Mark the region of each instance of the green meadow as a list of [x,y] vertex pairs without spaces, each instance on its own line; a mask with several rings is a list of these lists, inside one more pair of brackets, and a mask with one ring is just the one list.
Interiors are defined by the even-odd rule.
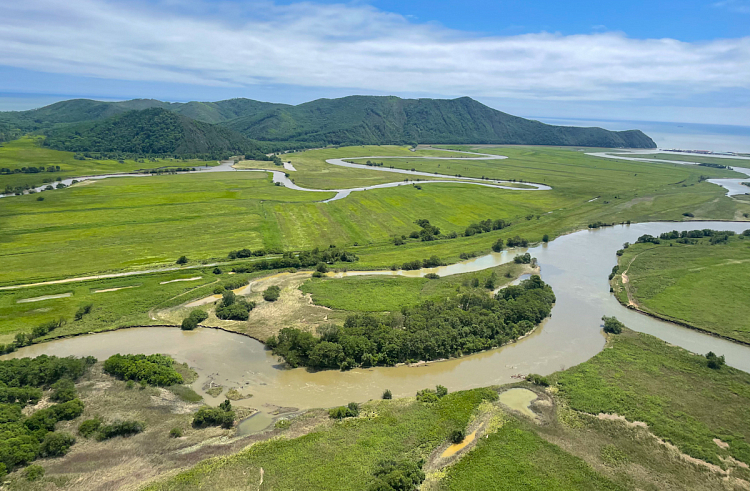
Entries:
[[142,162],[125,159],[122,163],[114,160],[98,160],[94,159],[76,160],[74,153],[54,150],[38,145],[39,138],[27,136],[16,140],[0,144],[0,168],[19,169],[23,167],[60,166],[60,171],[29,174],[19,173],[0,175],[0,192],[7,186],[15,187],[28,185],[34,187],[43,185],[45,180],[52,182],[59,178],[67,178],[114,173],[131,172],[144,169],[151,169],[165,166],[190,167],[194,166],[217,165],[215,161],[206,162],[202,161],[186,161],[167,159],[147,159]]
[[[426,184],[420,189],[411,186],[356,192],[341,201],[319,203],[333,194],[295,191],[272,185],[269,175],[244,172],[109,179],[44,193],[45,201],[37,201],[34,195],[6,198],[0,204],[0,224],[3,228],[0,284],[19,283],[116,270],[131,270],[169,264],[183,254],[194,260],[221,260],[229,250],[246,247],[297,250],[334,245],[353,249],[360,257],[357,268],[386,268],[393,264],[394,251],[402,261],[437,256],[446,261],[456,261],[461,253],[486,251],[498,237],[522,236],[537,242],[545,233],[551,237],[584,227],[593,221],[681,220],[685,211],[699,218],[731,219],[741,210],[750,210],[750,204],[726,198],[721,187],[698,181],[702,173],[731,177],[733,172],[711,169],[611,161],[587,156],[575,151],[552,148],[508,147],[482,150],[511,156],[508,160],[466,161],[464,175],[521,179],[551,184],[553,191],[508,191],[462,184]],[[339,178],[349,186],[396,180],[401,176],[375,171],[341,168],[324,163],[325,157],[412,152],[404,147],[349,147],[287,154],[300,171],[291,173],[299,185],[314,186],[319,177],[332,185]],[[391,238],[415,231],[414,221],[425,217],[445,232],[462,232],[468,224],[489,218],[513,221],[511,228],[477,236],[430,242],[410,241],[396,249]],[[391,163],[439,172],[449,161],[396,161]]]
[[[627,270],[628,283],[619,287],[626,287],[636,304],[643,310],[739,341],[750,343],[750,302],[750,285],[747,280],[750,276],[750,239],[736,235],[726,244],[711,245],[708,238],[699,239],[697,244],[680,244],[673,241],[663,241],[660,245],[648,244],[635,244],[628,248],[619,260],[621,273]],[[624,288],[619,296],[627,305],[627,295]]]

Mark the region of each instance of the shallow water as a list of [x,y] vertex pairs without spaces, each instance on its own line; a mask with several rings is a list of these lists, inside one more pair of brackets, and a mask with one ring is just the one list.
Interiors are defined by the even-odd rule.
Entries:
[[[418,366],[381,367],[346,371],[325,371],[312,373],[302,369],[287,369],[257,341],[237,334],[210,329],[199,329],[189,332],[173,328],[137,328],[59,340],[26,347],[8,356],[19,357],[46,354],[62,356],[93,355],[102,360],[115,353],[165,353],[195,368],[201,377],[192,385],[210,404],[218,404],[222,399],[209,397],[200,388],[209,378],[226,387],[237,387],[254,397],[234,403],[269,412],[280,406],[299,408],[328,407],[380,397],[384,389],[390,389],[395,397],[413,396],[418,390],[440,384],[452,391],[513,382],[513,375],[533,373],[544,375],[582,363],[601,351],[605,340],[601,328],[601,315],[616,316],[632,329],[651,334],[696,353],[714,352],[725,355],[728,365],[750,372],[750,348],[646,316],[624,308],[609,292],[608,275],[616,262],[615,252],[625,241],[634,242],[642,234],[657,235],[665,231],[704,228],[740,231],[750,228],[749,223],[723,222],[649,223],[582,231],[557,238],[552,242],[529,249],[530,254],[538,259],[543,279],[553,287],[557,300],[550,317],[530,335],[514,344],[460,358]],[[481,269],[511,261],[518,249],[472,259],[463,263],[430,269],[442,276]],[[422,275],[425,271],[387,272],[381,274]]]
[[530,404],[537,399],[537,395],[534,392],[524,388],[513,388],[501,393],[499,397],[500,402],[512,409],[520,412],[530,418],[535,419],[536,415],[530,408]]

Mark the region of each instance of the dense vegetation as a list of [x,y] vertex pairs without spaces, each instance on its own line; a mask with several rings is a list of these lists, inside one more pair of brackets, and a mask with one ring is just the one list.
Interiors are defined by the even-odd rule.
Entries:
[[247,300],[242,296],[238,296],[232,291],[225,291],[223,294],[222,299],[217,306],[215,313],[218,318],[224,320],[238,320],[236,321],[248,320],[249,312],[255,307],[255,303]]
[[550,287],[536,275],[517,286],[510,286],[502,290],[493,299],[484,294],[469,293],[439,301],[428,301],[412,307],[404,307],[400,312],[385,316],[361,314],[348,316],[343,326],[326,326],[319,329],[320,338],[315,338],[311,333],[292,328],[283,328],[277,337],[269,338],[267,346],[293,366],[306,366],[316,369],[340,368],[346,369],[358,366],[393,365],[399,363],[453,357],[499,346],[528,333],[549,314],[555,298]]
[[136,355],[124,355],[116,354],[107,359],[104,364],[104,371],[115,377],[125,380],[132,380],[147,383],[145,384],[156,386],[168,386],[183,383],[183,378],[173,367],[174,361],[171,357],[159,354],[149,355],[138,354]]
[[[73,381],[81,377],[89,366],[97,361],[93,358],[61,358],[43,355],[36,358],[28,358],[5,360],[0,361],[0,471],[13,469],[24,466],[38,457],[52,457],[64,455],[75,440],[72,436],[62,433],[55,433],[56,422],[75,419],[82,414],[84,405],[76,396]],[[54,388],[52,398],[60,402],[26,415],[21,411],[29,404],[34,404],[40,400],[42,389]]]
[[[298,268],[315,266],[321,264],[333,264],[337,262],[356,262],[359,258],[354,254],[337,248],[332,245],[327,249],[322,249],[316,248],[312,250],[302,251],[297,254],[288,251],[283,253],[281,257],[277,257],[269,259],[262,259],[245,265],[232,267],[232,271],[238,273],[242,273],[275,269]],[[267,251],[260,250],[256,251],[251,251],[248,249],[242,249],[237,251],[232,251],[228,254],[230,259],[241,258],[266,255]]]
[[181,323],[181,330],[194,330],[198,325],[201,322],[208,318],[208,314],[204,311],[199,309],[193,309],[190,313]]
[[203,428],[211,426],[221,426],[225,428],[230,428],[234,425],[235,414],[231,406],[231,402],[227,399],[218,406],[220,407],[209,407],[205,406],[200,408],[194,415],[192,423],[193,427],[198,428]]
[[196,158],[227,158],[233,155],[248,154],[254,159],[265,160],[265,154],[259,150],[256,144],[228,129],[196,121],[160,108],[153,108],[140,111],[130,111],[102,121],[89,122],[56,128],[48,131],[43,144],[53,149],[78,152],[113,153],[133,155],[162,155]]

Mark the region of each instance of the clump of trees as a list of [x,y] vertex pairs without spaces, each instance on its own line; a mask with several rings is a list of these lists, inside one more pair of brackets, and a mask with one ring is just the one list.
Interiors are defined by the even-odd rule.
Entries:
[[588,224],[588,228],[591,229],[596,229],[606,227],[613,226],[616,224],[614,223],[609,223],[598,221]]
[[421,219],[414,221],[421,229],[414,238],[419,238],[423,241],[432,241],[437,239],[440,235],[440,229],[435,226],[430,224],[429,220],[425,219]]
[[159,354],[147,355],[140,354],[134,355],[124,355],[116,354],[106,360],[103,368],[105,372],[117,378],[124,380],[132,380],[142,382],[154,386],[168,386],[183,383],[183,378],[173,367],[174,361],[171,357]]
[[232,409],[231,402],[227,399],[219,405],[219,407],[213,408],[205,406],[199,409],[194,416],[192,424],[194,428],[203,428],[211,426],[220,426],[224,428],[230,428],[234,425],[235,413]]
[[[439,257],[435,256],[430,256],[432,257],[422,260],[415,260],[406,262],[401,265],[401,269],[406,270],[416,270],[424,268],[431,268],[441,266],[445,264],[445,263],[441,261]],[[398,269],[398,266],[396,266],[391,269]]]
[[511,238],[507,239],[506,243],[508,248],[517,247],[528,247],[529,242],[527,239],[519,237],[517,234],[516,236]]
[[711,351],[704,356],[707,360],[707,366],[712,369],[718,370],[722,368],[725,364],[725,355],[718,356]]
[[540,386],[545,386],[543,387],[549,386],[549,382],[547,378],[543,376],[536,374],[528,374],[525,379],[527,381]]
[[500,230],[507,227],[511,225],[511,222],[507,222],[502,219],[487,219],[480,222],[471,224],[465,229],[464,236],[471,236],[478,234],[489,232],[495,230]]
[[420,390],[416,393],[416,397],[417,401],[424,403],[433,403],[439,401],[440,399],[448,394],[447,388],[441,385],[437,385],[435,391],[428,388]]
[[237,277],[226,280],[222,283],[214,288],[214,294],[222,294],[226,291],[233,290],[246,286],[249,282],[248,278],[242,277]]
[[[8,360],[0,360],[0,442],[0,474],[25,466],[39,457],[64,455],[75,441],[72,436],[54,431],[57,422],[75,419],[83,413],[84,404],[75,395],[74,381],[81,377],[89,366],[96,362],[96,358],[60,358],[43,355],[38,357]],[[42,389],[53,388],[52,400],[63,401],[33,412],[30,416],[24,415],[23,408],[40,400],[42,393]]]
[[416,463],[408,461],[399,462],[391,461],[388,461],[379,463],[374,473],[375,480],[368,486],[367,491],[416,491],[425,478],[424,472],[422,471],[423,461]]
[[225,291],[221,301],[217,307],[215,313],[218,318],[224,320],[248,320],[250,311],[255,307],[255,303],[247,301],[244,297],[235,295],[233,291]]
[[503,241],[500,237],[491,247],[492,251],[495,252],[500,252],[504,249],[503,242]]
[[492,298],[481,292],[473,292],[440,301],[427,301],[416,306],[404,307],[398,312],[386,315],[356,314],[348,316],[342,326],[329,325],[318,328],[318,339],[309,332],[286,327],[267,340],[267,346],[291,366],[305,366],[315,369],[347,369],[358,366],[390,366],[400,363],[454,357],[500,346],[530,332],[535,326],[550,314],[555,297],[550,287],[544,283],[537,274],[517,285],[511,285],[500,291]]
[[102,424],[99,428],[95,438],[100,441],[101,441],[120,436],[127,437],[143,432],[145,429],[145,423],[131,420],[127,420],[123,421],[116,421],[110,424]]
[[243,273],[276,269],[300,268],[316,266],[320,263],[329,264],[333,264],[337,262],[356,262],[359,258],[354,254],[332,246],[327,249],[321,250],[317,248],[309,251],[302,251],[296,255],[291,252],[286,252],[280,257],[267,260],[265,259],[245,265],[232,267],[232,271],[238,273]]
[[514,258],[514,263],[519,264],[529,264],[532,262],[532,258],[530,254],[528,252],[522,255],[516,255]]
[[181,323],[181,330],[193,330],[197,328],[198,324],[208,318],[208,313],[200,309],[193,309],[190,313]]
[[36,340],[36,339],[44,336],[66,324],[65,318],[60,318],[58,319],[45,322],[33,328],[31,332],[27,333],[17,333],[13,342],[6,344],[0,344],[0,354],[5,354],[10,353],[19,348],[33,344]]
[[698,242],[697,239],[704,238],[710,238],[709,242],[711,245],[727,243],[730,237],[736,235],[734,231],[717,231],[708,229],[685,231],[680,232],[675,230],[663,233],[656,239],[649,235],[641,236],[637,242],[659,244],[661,240],[674,240],[679,243],[688,244],[694,244]]
[[281,290],[279,286],[274,285],[267,288],[263,293],[263,297],[265,301],[271,302],[275,302],[280,296]]
[[620,322],[617,318],[613,316],[611,317],[603,316],[602,319],[604,323],[604,332],[612,334],[620,334],[625,326],[622,322]]
[[353,417],[357,417],[360,411],[358,403],[354,402],[350,402],[347,406],[342,406],[329,409],[329,418],[334,419],[340,420],[346,418]]

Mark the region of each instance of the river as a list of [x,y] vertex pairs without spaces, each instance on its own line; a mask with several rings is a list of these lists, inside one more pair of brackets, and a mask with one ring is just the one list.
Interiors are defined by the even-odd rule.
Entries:
[[[741,222],[665,222],[622,225],[594,230],[584,230],[557,238],[553,242],[527,249],[540,263],[543,279],[553,287],[557,300],[550,317],[530,335],[514,344],[460,358],[417,366],[384,367],[311,373],[303,369],[287,369],[257,341],[241,335],[212,329],[198,329],[189,333],[175,328],[136,328],[64,339],[25,347],[6,357],[36,356],[43,354],[62,356],[93,355],[102,360],[115,353],[165,353],[195,368],[200,376],[193,386],[209,403],[216,404],[223,399],[206,395],[200,387],[209,379],[228,388],[238,386],[243,393],[251,393],[254,397],[234,403],[258,408],[265,416],[278,407],[308,408],[326,407],[380,397],[384,389],[390,389],[395,397],[412,396],[417,390],[442,384],[452,391],[512,382],[517,374],[538,373],[544,375],[582,363],[602,350],[605,340],[601,327],[601,315],[616,316],[632,329],[654,335],[670,343],[700,354],[710,351],[725,355],[728,365],[750,372],[750,347],[734,343],[649,317],[622,307],[609,290],[608,275],[616,262],[615,252],[627,241],[634,242],[640,235],[699,228],[742,231],[750,226]],[[423,275],[430,272],[446,275],[483,269],[512,260],[524,248],[487,255],[457,264],[420,271],[381,271],[377,274]]]

